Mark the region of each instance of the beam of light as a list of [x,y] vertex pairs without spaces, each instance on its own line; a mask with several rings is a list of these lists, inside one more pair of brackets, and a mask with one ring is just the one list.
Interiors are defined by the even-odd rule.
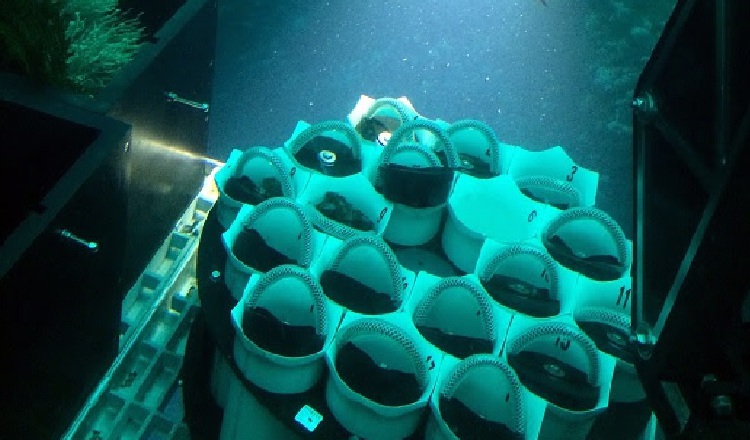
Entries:
[[223,166],[224,162],[203,155],[197,154],[179,146],[175,145],[171,145],[161,141],[152,138],[140,137],[137,142],[140,146],[149,149],[155,150],[155,152],[174,155],[189,160],[201,161],[205,164],[215,168]]
[[204,179],[202,187],[199,192],[199,196],[206,200],[214,203],[218,200],[219,196],[219,190],[216,181],[215,177],[217,172],[221,169],[221,166],[215,166],[211,171]]
[[225,164],[224,162],[202,155],[197,154],[175,145],[171,145],[158,140],[147,138],[139,138],[139,145],[144,148],[149,149],[157,153],[172,155],[188,160],[200,161],[204,164],[209,166],[211,170],[204,179],[202,187],[199,192],[199,196],[208,201],[214,202],[218,199],[219,191],[215,179],[216,174]]

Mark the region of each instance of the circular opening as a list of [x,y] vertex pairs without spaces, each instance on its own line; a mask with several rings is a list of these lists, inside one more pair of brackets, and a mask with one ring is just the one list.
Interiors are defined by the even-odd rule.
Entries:
[[320,283],[326,296],[333,301],[346,308],[357,313],[372,315],[388,313],[396,311],[399,305],[388,294],[377,291],[351,276],[338,271],[329,269],[324,271],[321,275],[320,279]]
[[479,178],[490,178],[495,176],[496,174],[491,172],[490,165],[488,161],[471,154],[459,152],[460,170],[464,173]]
[[232,247],[232,252],[238,260],[247,266],[262,272],[266,272],[277,266],[285,264],[296,264],[297,262],[267,243],[265,239],[258,230],[252,227],[246,226],[242,230],[237,236]]
[[553,356],[535,351],[529,350],[523,350],[517,353],[509,353],[508,362],[513,367],[522,383],[533,393],[560,407],[576,411],[588,410],[595,406],[599,397],[599,387],[588,383],[588,373]]
[[[341,177],[353,175],[361,171],[361,161],[354,154],[350,146],[339,140],[328,136],[319,135],[314,137],[303,145],[294,155],[295,160],[302,166],[311,170],[320,172],[335,177]],[[334,158],[332,162],[325,161],[324,157],[328,159]]]
[[357,125],[355,129],[363,139],[374,142],[379,140],[380,134],[387,132],[389,133],[388,140],[390,137],[390,133],[395,132],[401,124],[400,117],[383,114],[376,112],[376,114],[370,117],[363,118]]
[[385,131],[380,133],[377,136],[377,143],[383,147],[387,146],[388,143],[392,136],[392,132]]
[[446,387],[440,394],[438,414],[453,434],[460,439],[472,440],[489,439],[524,439],[523,410],[520,395],[520,387],[511,371],[507,373],[496,366],[479,364],[464,360],[473,366],[462,371],[455,370]]
[[327,150],[323,150],[319,153],[319,157],[321,161],[322,161],[324,165],[333,165],[336,161],[337,156],[334,152]]
[[550,268],[541,256],[531,253],[519,253],[514,255],[510,255],[498,261],[493,272],[481,276],[480,282],[490,296],[499,303],[509,308],[533,317],[547,317],[554,316],[560,313],[560,303],[553,282],[556,278],[552,272],[555,268]]
[[445,279],[437,283],[419,303],[412,318],[417,329],[424,338],[443,351],[461,359],[480,353],[491,353],[494,345],[494,334],[492,310],[489,301],[485,300],[484,294],[478,287],[462,278]]
[[612,331],[608,331],[606,334],[607,338],[612,345],[619,349],[623,349],[627,344],[627,340],[620,334],[616,332]]
[[466,358],[474,354],[485,353],[492,353],[493,341],[488,339],[469,336],[461,335],[449,330],[444,330],[437,326],[432,326],[424,324],[416,325],[420,334],[428,341],[443,351],[460,359]]
[[394,341],[374,333],[365,340],[359,338],[345,342],[338,350],[335,361],[335,367],[339,376],[352,391],[376,403],[387,406],[403,406],[411,404],[417,401],[423,392],[422,387],[417,379],[413,366],[413,361],[408,352]]
[[623,329],[618,328],[610,324],[581,320],[577,320],[578,325],[594,342],[600,350],[621,360],[631,364],[635,362],[635,353],[630,341],[630,335]]
[[231,177],[227,180],[224,190],[228,197],[242,203],[252,205],[257,205],[270,198],[284,196],[281,182],[277,178],[271,177],[260,178],[258,177],[252,178],[246,175],[236,177]]
[[371,231],[375,231],[375,223],[368,218],[362,211],[358,209],[348,202],[346,198],[342,195],[331,191],[327,191],[320,202],[315,205],[318,211],[324,216],[332,220],[351,227],[358,230],[367,232]]
[[559,226],[553,231],[547,231],[543,237],[543,244],[553,258],[562,265],[591,279],[598,281],[611,281],[619,279],[627,269],[626,264],[619,255],[618,248],[618,237],[612,235],[609,229],[596,218],[581,217],[573,219]]
[[242,330],[246,337],[261,349],[284,357],[304,357],[318,352],[322,349],[324,341],[323,336],[318,334],[312,322],[308,325],[293,325],[280,319],[270,309],[260,306],[246,308],[243,315]]

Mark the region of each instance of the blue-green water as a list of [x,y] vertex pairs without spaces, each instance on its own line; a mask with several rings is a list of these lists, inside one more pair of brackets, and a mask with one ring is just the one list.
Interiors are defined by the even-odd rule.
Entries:
[[661,31],[675,1],[548,0],[546,4],[536,0],[455,2],[442,0],[408,1],[312,2],[301,0],[274,2],[234,0],[219,3],[219,22],[209,143],[210,155],[223,159],[234,146],[278,145],[289,137],[297,120],[312,122],[345,117],[362,93],[371,96],[407,96],[423,115],[452,121],[469,118],[485,121],[496,131],[501,141],[536,151],[561,144],[580,165],[601,172],[598,204],[620,223],[628,236],[632,236],[631,183],[630,98],[638,76]]

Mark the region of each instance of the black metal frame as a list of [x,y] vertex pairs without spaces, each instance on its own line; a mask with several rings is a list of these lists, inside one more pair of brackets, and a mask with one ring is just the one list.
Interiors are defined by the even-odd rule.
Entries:
[[[10,360],[0,367],[8,400],[0,409],[0,432],[10,438],[55,438],[62,434],[117,355],[120,336],[126,332],[121,323],[122,300],[203,183],[208,167],[201,158],[205,157],[208,131],[208,107],[198,106],[211,97],[216,26],[216,0],[171,0],[164,2],[129,0],[121,2],[135,15],[142,13],[148,29],[148,42],[126,67],[94,98],[30,82],[26,79],[0,71],[0,133],[3,145],[3,189],[3,201],[11,212],[21,211],[10,225],[0,224],[0,318],[2,346]],[[52,152],[80,146],[63,144],[69,133],[81,127],[90,128],[96,138],[82,145],[80,158],[66,164]],[[38,115],[27,118],[25,127],[4,116],[8,101],[38,111]],[[41,203],[24,195],[39,190],[38,180],[13,178],[29,174],[28,169],[52,182]],[[40,151],[37,155],[17,154],[30,148],[29,133],[45,138],[36,145]],[[94,240],[99,247],[93,254],[74,239]],[[39,171],[49,168],[60,172],[60,181]],[[158,147],[135,148],[142,138]],[[50,115],[63,123],[49,123]]]
[[746,175],[750,167],[750,58],[743,50],[750,34],[745,24],[750,18],[750,6],[742,0],[680,0],[637,86],[634,98],[634,180],[636,197],[635,296],[632,312],[633,341],[639,353],[638,371],[661,426],[669,437],[692,438],[750,438],[750,330],[740,314],[750,286],[750,221],[750,180]]

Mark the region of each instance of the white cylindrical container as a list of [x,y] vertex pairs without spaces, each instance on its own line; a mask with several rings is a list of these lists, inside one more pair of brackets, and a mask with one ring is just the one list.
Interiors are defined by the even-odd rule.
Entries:
[[288,168],[278,155],[276,150],[258,146],[247,149],[243,152],[233,151],[228,161],[215,175],[215,179],[219,194],[216,206],[219,221],[225,229],[228,229],[242,206],[247,205],[255,206],[272,197],[287,197],[294,198],[296,194],[296,189],[290,176]]
[[389,246],[379,236],[359,235],[346,240],[334,251],[336,255],[326,256],[331,261],[315,264],[315,271],[319,273],[320,283],[327,298],[339,305],[360,314],[373,315],[389,313],[400,310],[407,290],[406,275]]
[[550,254],[558,263],[591,279],[599,281],[609,281],[619,279],[629,272],[632,259],[630,245],[622,229],[609,215],[598,209],[589,207],[579,207],[560,212],[557,216],[548,223],[542,233],[542,243]]
[[326,387],[326,401],[335,418],[348,430],[357,436],[373,440],[387,440],[404,438],[414,433],[427,407],[427,400],[433,385],[433,378],[436,360],[419,346],[418,337],[409,334],[402,328],[382,318],[364,318],[351,321],[339,330],[327,356],[330,373]]
[[271,198],[256,207],[244,206],[230,227],[222,236],[228,256],[225,271],[225,283],[235,299],[239,300],[251,275],[255,273],[262,273],[282,264],[294,264],[306,267],[312,262],[315,249],[319,248],[322,239],[313,229],[312,223],[305,211],[291,199],[283,198]]
[[508,337],[506,358],[517,374],[522,384],[531,392],[548,402],[540,430],[539,439],[547,440],[562,438],[573,440],[585,440],[597,414],[601,412],[602,392],[599,355],[595,345],[581,330],[565,322],[548,321],[540,323],[531,323],[528,327]]
[[539,318],[551,317],[571,309],[562,307],[561,294],[563,283],[557,265],[542,247],[527,243],[501,245],[488,240],[486,246],[495,245],[493,249],[489,249],[478,264],[476,272],[479,279],[486,292],[497,302],[511,311]]
[[368,180],[362,174],[356,174],[352,176],[336,178],[319,174],[313,174],[310,179],[305,189],[299,196],[297,201],[300,205],[304,206],[316,228],[326,234],[343,240],[356,235],[369,234],[382,235],[390,218],[392,210],[392,205],[373,189]]
[[451,151],[450,142],[444,132],[434,123],[419,124],[415,121],[401,126],[385,146],[375,173],[371,178],[376,187],[394,204],[394,210],[385,233],[385,239],[398,245],[411,246],[422,245],[431,239],[438,231],[454,175],[453,168],[443,163],[430,145],[414,141],[415,133],[411,138],[407,134],[415,132],[418,128],[429,127],[436,135],[437,139],[443,139],[448,145],[442,149],[449,152],[451,163],[456,161]]
[[363,164],[360,139],[353,127],[345,121],[329,120],[310,125],[300,123],[292,138],[287,142],[285,147],[294,166],[299,174],[319,174],[334,177],[346,177],[362,172]]
[[269,392],[283,394],[300,393],[309,389],[319,380],[324,368],[323,352],[325,344],[329,342],[336,324],[330,322],[322,289],[306,269],[296,266],[284,265],[256,277],[248,285],[242,300],[232,311],[233,322],[237,331],[234,349],[235,359],[240,369],[248,380]]
[[[467,276],[442,278],[423,292],[421,298],[416,298],[412,321],[423,337],[438,349],[461,360],[475,354],[495,352],[498,335],[496,324],[496,319],[490,299],[476,281]],[[418,282],[415,286],[415,291],[421,290]]]
[[499,142],[492,128],[483,122],[476,120],[461,120],[450,125],[446,131],[459,156],[461,172],[479,178],[489,178],[499,175],[502,169]]
[[435,391],[430,400],[431,411],[426,438],[433,440],[458,440],[467,438],[476,439],[482,438],[491,439],[497,438],[521,440],[525,438],[526,426],[526,417],[522,394],[523,388],[516,374],[510,366],[497,356],[486,354],[478,354],[465,358],[450,369],[444,368]]
[[443,233],[442,242],[444,251],[449,259],[464,272],[474,272],[481,248],[486,237],[501,243],[508,242],[519,242],[527,240],[535,236],[546,221],[546,206],[531,200],[522,194],[509,176],[503,175],[488,179],[478,179],[471,176],[461,174],[458,179],[449,199],[449,213]]

